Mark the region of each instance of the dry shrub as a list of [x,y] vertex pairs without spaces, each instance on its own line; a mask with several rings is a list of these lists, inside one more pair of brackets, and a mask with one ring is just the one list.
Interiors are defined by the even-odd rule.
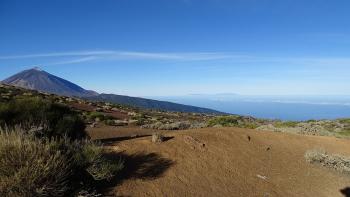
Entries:
[[90,141],[86,141],[82,147],[81,154],[75,154],[81,158],[78,159],[78,163],[84,167],[88,173],[92,176],[94,180],[109,180],[113,178],[117,173],[118,172],[123,169],[124,165],[124,161],[120,158],[119,160],[115,161],[110,160],[105,157],[104,156],[104,150],[102,145],[99,145]]
[[50,140],[46,138],[40,139],[29,135],[17,128],[16,130],[0,131],[0,196],[65,196],[73,191],[78,190],[80,183],[87,184],[92,183],[88,181],[108,180],[115,176],[119,170],[123,168],[123,160],[115,161],[109,160],[104,154],[102,146],[88,140],[80,141],[73,141],[67,138],[55,139]]
[[169,123],[164,123],[166,124],[159,122],[155,122],[157,123],[144,125],[140,128],[150,129],[165,130],[184,130],[188,129],[192,127],[192,124],[190,122],[186,121],[179,121],[181,122]]
[[333,154],[335,155],[329,155],[325,150],[321,149],[314,149],[306,152],[305,155],[306,161],[313,164],[316,163],[320,164],[323,166],[334,169],[341,172],[350,173],[350,157],[348,157],[341,155]]
[[71,170],[72,164],[71,160],[64,155],[61,151],[57,150],[54,142],[45,143],[37,139],[26,136],[18,132],[2,132],[0,134],[0,196],[63,196],[68,189],[69,180],[72,174]]

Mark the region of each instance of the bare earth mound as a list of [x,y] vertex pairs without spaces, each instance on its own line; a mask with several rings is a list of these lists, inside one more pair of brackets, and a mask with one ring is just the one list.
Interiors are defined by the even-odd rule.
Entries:
[[244,129],[230,128],[209,128],[205,129],[172,132],[166,133],[166,141],[162,143],[151,143],[151,137],[142,137],[113,143],[109,145],[112,150],[126,155],[127,171],[119,176],[123,179],[115,186],[111,186],[105,193],[115,196],[245,196],[308,196],[312,197],[319,196],[331,197],[342,196],[349,196],[350,184],[350,175],[343,174],[320,166],[308,164],[305,160],[304,155],[307,150],[314,148],[321,147],[332,153],[337,153],[350,156],[350,141],[346,140],[328,137],[306,136],[268,132],[262,132]]

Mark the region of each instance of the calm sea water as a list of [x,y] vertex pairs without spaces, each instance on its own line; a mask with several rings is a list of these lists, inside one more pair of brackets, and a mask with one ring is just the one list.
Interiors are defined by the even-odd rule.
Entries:
[[235,102],[219,102],[216,104],[208,105],[208,107],[221,111],[235,114],[248,115],[260,118],[276,119],[287,120],[298,120],[321,119],[332,119],[350,117],[350,106],[334,105],[314,104],[292,103],[261,102],[241,102],[237,101]]
[[350,118],[350,98],[346,97],[340,97],[328,98],[324,97],[296,98],[284,98],[268,97],[264,98],[250,97],[251,98],[243,97],[227,99],[219,98],[210,98],[206,99],[202,98],[184,97],[172,97],[168,98],[162,98],[170,101],[190,105],[209,108],[233,114],[248,115],[260,118],[290,120],[299,120],[322,119]]

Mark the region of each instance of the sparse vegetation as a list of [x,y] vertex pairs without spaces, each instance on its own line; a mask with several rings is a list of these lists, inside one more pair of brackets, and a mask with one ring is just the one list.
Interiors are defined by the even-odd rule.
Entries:
[[124,168],[124,163],[121,157],[118,161],[112,161],[108,159],[108,158],[104,156],[104,150],[102,146],[95,143],[93,143],[89,141],[85,141],[81,147],[81,154],[77,153],[75,157],[78,162],[94,179],[95,180],[109,180],[114,177],[117,173],[119,171]]
[[350,137],[350,130],[344,130],[346,131],[342,131],[337,133],[338,135],[336,136],[341,137]]
[[346,119],[339,119],[339,122],[343,124],[346,124],[350,125],[350,118]]
[[181,122],[167,123],[157,122],[153,124],[143,125],[142,128],[152,129],[163,130],[185,130],[191,128],[196,125],[192,125],[190,122],[186,121],[179,121]]
[[87,115],[87,119],[91,121],[107,121],[114,120],[115,118],[109,115],[107,115],[101,112],[91,112]]
[[306,161],[313,164],[319,164],[326,167],[334,169],[338,171],[346,173],[350,173],[350,157],[348,157],[340,155],[329,155],[325,150],[321,149],[314,149],[306,152],[305,155]]
[[[133,142],[138,143],[138,138],[130,142],[125,139],[142,137],[138,150],[144,150],[144,136],[152,135],[152,130],[142,130],[135,127],[162,130],[179,130],[208,127],[235,127],[255,129],[261,126],[267,126],[266,130],[295,133],[305,135],[322,135],[342,137],[350,137],[350,119],[328,120],[312,120],[303,122],[270,120],[265,120],[244,116],[218,116],[203,114],[171,112],[128,107],[124,105],[113,105],[102,102],[95,102],[46,94],[25,90],[10,88],[10,92],[0,87],[0,126],[9,128],[0,134],[0,196],[64,196],[71,195],[92,196],[100,196],[94,185],[113,179],[124,166],[123,159],[117,155],[117,159],[113,156],[106,154],[106,150],[101,144],[88,140],[84,130],[84,122],[92,125],[90,133],[102,133],[104,139],[110,140],[116,135],[125,141],[119,143],[131,143],[130,146],[113,147],[113,150],[124,156],[127,169],[121,178],[135,178],[128,170],[133,170],[152,176],[157,172],[162,170],[166,166],[163,162],[158,165],[147,165],[153,162],[153,157],[136,157],[131,155],[136,148],[129,152],[131,156],[120,152],[128,151],[128,147],[135,146]],[[254,148],[255,142],[265,140],[258,135],[247,135],[248,140],[230,141],[226,143],[226,135],[217,136],[214,129],[202,129],[209,137],[202,135],[202,131],[186,131],[189,135],[175,134],[175,139],[170,141],[171,149],[186,151],[190,148],[193,152],[200,151],[215,152],[210,149],[217,143],[227,144],[227,150],[233,143],[243,143],[242,147],[249,143],[248,148]],[[349,157],[328,154],[324,151],[309,151],[304,155],[308,162],[318,164],[344,172],[349,172]],[[151,140],[156,143],[169,140],[159,133],[154,133]],[[144,162],[149,170],[145,170],[134,162]],[[245,129],[233,129],[234,132],[240,132],[245,135]],[[225,156],[230,155],[237,156],[231,148]],[[106,127],[106,125],[126,127],[124,132],[123,128]],[[156,146],[152,146],[147,150],[158,151]],[[167,148],[168,143],[163,143],[158,147]],[[271,150],[278,150],[279,146],[278,142]],[[123,132],[108,133],[119,129]],[[183,146],[188,149],[175,149]],[[271,151],[269,146],[265,151]],[[234,140],[235,133],[231,136]],[[221,173],[218,178],[223,177]],[[300,142],[304,139],[300,137]]]
[[[297,126],[299,122],[293,121],[278,121],[274,123],[274,126],[277,128],[294,127],[295,127]],[[310,121],[311,124],[313,121]]]
[[115,176],[117,172],[123,168],[123,160],[114,161],[108,160],[104,155],[103,147],[88,140],[78,141],[73,141],[67,138],[53,139],[40,138],[30,136],[17,128],[16,130],[0,131],[0,196],[64,196],[68,192],[72,192],[79,188],[81,183],[89,184],[90,176],[94,180],[108,180]]
[[255,119],[250,117],[236,116],[218,116],[213,118],[208,121],[208,126],[211,127],[236,127],[245,128],[254,129],[258,127],[260,123]]
[[71,110],[67,107],[63,105],[53,103],[52,101],[44,100],[38,97],[32,98],[21,98],[13,99],[8,102],[0,102],[0,127],[8,127],[12,128],[17,125],[21,125],[21,127],[28,131],[32,128],[42,128],[39,133],[34,134],[43,137],[53,138],[58,137],[62,137],[66,136],[72,139],[82,139],[86,137],[85,129],[85,125],[83,121],[77,113]]
[[18,97],[13,95],[9,96],[7,101],[0,101],[0,196],[64,196],[75,193],[82,187],[90,187],[96,181],[105,180],[109,180],[115,176],[123,167],[123,162],[121,158],[117,160],[111,160],[106,155],[102,145],[88,140],[85,131],[85,124],[79,112],[73,110],[63,104],[58,104],[54,96],[49,95],[48,98],[38,94],[29,94],[25,96]]
[[7,133],[2,131],[0,135],[0,196],[63,196],[69,189],[70,178],[72,175],[73,160],[67,155],[59,150],[56,141],[44,142],[38,139],[24,136],[23,132],[11,132]]
[[225,127],[236,126],[238,125],[238,121],[236,116],[220,116],[216,117],[208,121],[208,126],[212,127],[213,126],[219,125]]

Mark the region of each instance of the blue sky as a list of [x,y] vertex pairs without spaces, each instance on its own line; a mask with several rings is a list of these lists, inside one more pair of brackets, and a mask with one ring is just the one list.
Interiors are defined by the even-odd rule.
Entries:
[[229,93],[250,94],[279,94],[288,95],[299,94],[350,95],[350,22],[349,1],[331,0],[152,0],[54,0],[50,1],[44,0],[21,1],[13,0],[0,0],[0,80],[20,71],[39,65],[43,69],[51,73],[69,80],[86,88],[108,93],[124,94],[138,96],[167,96],[172,95]]

